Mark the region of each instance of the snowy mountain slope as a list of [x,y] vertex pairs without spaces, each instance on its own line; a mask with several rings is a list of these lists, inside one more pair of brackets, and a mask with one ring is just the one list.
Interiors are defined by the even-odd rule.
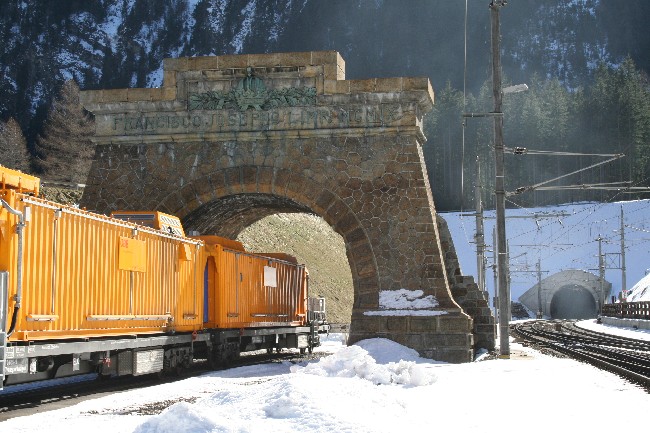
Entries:
[[162,61],[165,57],[240,53],[246,51],[264,52],[272,49],[293,10],[302,6],[302,1],[290,0],[162,0],[158,1],[134,0],[97,0],[85,2],[33,2],[10,0],[0,4],[0,31],[3,43],[0,51],[0,112],[4,116],[11,115],[19,118],[24,127],[32,116],[38,117],[39,106],[50,101],[63,81],[73,78],[85,89],[101,87],[151,87],[160,85]]
[[[349,79],[376,76],[429,76],[437,89],[450,80],[458,88],[462,86],[464,2],[412,0],[406,3],[395,0],[141,0],[38,1],[7,0],[0,3],[0,117],[16,117],[24,129],[39,127],[45,109],[64,80],[74,77],[83,89],[158,86],[161,81],[160,68],[164,57],[280,51],[337,50],[346,58]],[[573,87],[600,61],[614,61],[628,53],[639,53],[637,62],[643,65],[644,45],[648,39],[642,19],[650,10],[642,0],[627,0],[623,19],[639,18],[626,28],[625,44],[617,43],[619,21],[609,18],[614,0],[589,0],[538,2],[531,0],[516,0],[503,10],[503,62],[506,75],[513,79],[528,78],[534,72],[561,78]],[[489,77],[489,16],[486,4],[468,3],[468,87],[475,90]],[[617,47],[613,55],[609,46]]]
[[650,274],[648,274],[634,285],[630,290],[630,291],[626,299],[630,302],[646,301],[650,301]]
[[[618,295],[622,288],[620,218],[621,208],[623,208],[625,231],[626,284],[628,289],[644,277],[649,266],[648,253],[650,249],[650,200],[613,203],[589,203],[532,209],[515,209],[506,211],[506,235],[510,251],[511,290],[513,300],[517,300],[520,295],[537,283],[537,261],[541,262],[542,278],[567,269],[579,269],[598,275],[598,237],[602,237],[601,248],[604,255],[605,279],[612,283],[612,295]],[[440,213],[449,226],[463,273],[467,275],[476,275],[476,255],[473,240],[475,225],[474,217],[464,216],[459,213]],[[490,251],[487,255],[488,265],[486,283],[491,296],[495,295],[492,269],[492,236],[494,224],[494,211],[485,212],[485,241]]]

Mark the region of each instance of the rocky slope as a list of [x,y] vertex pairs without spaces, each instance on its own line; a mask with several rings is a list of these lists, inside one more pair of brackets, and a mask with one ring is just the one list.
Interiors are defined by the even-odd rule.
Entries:
[[238,240],[242,242],[249,251],[266,252],[283,252],[295,256],[300,263],[306,264],[310,275],[310,296],[325,296],[328,319],[334,323],[349,323],[353,301],[353,286],[350,268],[346,255],[343,239],[320,217],[304,214],[276,214],[263,219],[250,226],[239,235]]

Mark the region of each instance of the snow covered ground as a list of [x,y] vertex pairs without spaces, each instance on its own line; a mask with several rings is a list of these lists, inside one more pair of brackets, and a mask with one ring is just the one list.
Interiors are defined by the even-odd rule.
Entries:
[[[180,433],[235,432],[239,433],[352,432],[419,432],[446,431],[483,433],[523,430],[527,432],[570,431],[646,431],[650,394],[614,375],[572,360],[553,358],[511,342],[511,360],[485,360],[463,364],[447,364],[419,358],[416,352],[385,339],[367,340],[346,348],[340,334],[332,334],[318,350],[328,354],[319,360],[294,364],[288,362],[237,368],[143,389],[133,390],[85,401],[69,407],[0,422],[0,432],[34,432],[105,431],[147,433]],[[536,282],[535,263],[541,258],[545,276],[568,268],[594,271],[598,264],[596,238],[600,235],[607,240],[602,246],[607,258],[606,279],[613,283],[613,294],[621,291],[620,270],[613,269],[619,251],[620,207],[624,207],[626,231],[628,288],[638,282],[634,291],[634,301],[650,297],[650,277],[643,278],[650,263],[648,259],[650,240],[649,200],[616,204],[587,204],[548,209],[508,211],[508,216],[563,212],[567,216],[531,219],[508,219],[508,236],[513,262],[513,300]],[[474,219],[456,214],[443,214],[450,227],[464,274],[477,274],[473,243]],[[650,331],[612,327],[590,320],[580,322],[578,326],[650,341]],[[384,300],[389,303],[430,302],[411,293],[399,293],[399,298]],[[494,220],[487,219],[485,233],[491,233]]]
[[650,394],[611,374],[571,360],[551,358],[512,342],[510,360],[488,360],[464,364],[446,364],[420,358],[414,351],[384,339],[366,340],[355,346],[344,347],[340,334],[332,334],[320,349],[332,354],[315,361],[293,364],[288,362],[238,368],[207,374],[173,383],[125,392],[82,402],[73,406],[26,417],[13,418],[0,424],[0,431],[13,433],[26,432],[114,431],[144,433],[181,433],[234,432],[243,433],[348,432],[352,433],[409,431],[497,432],[521,430],[528,432],[546,432],[553,429],[576,431],[644,431],[647,427],[646,412],[650,404]]

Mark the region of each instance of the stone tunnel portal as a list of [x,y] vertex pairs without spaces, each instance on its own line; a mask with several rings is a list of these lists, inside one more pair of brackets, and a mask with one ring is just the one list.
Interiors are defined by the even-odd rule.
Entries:
[[[369,337],[385,337],[417,350],[423,356],[449,362],[469,362],[473,355],[473,321],[453,298],[450,287],[457,275],[448,275],[436,221],[437,217],[423,157],[422,116],[433,108],[433,92],[427,78],[398,78],[345,80],[345,63],[339,54],[334,51],[164,59],[164,82],[162,88],[82,91],[81,104],[95,115],[97,149],[81,205],[107,213],[116,209],[154,209],[180,216],[190,230],[233,237],[258,219],[279,211],[316,213],[343,237],[353,278],[354,298],[349,344]],[[430,299],[426,311],[393,310],[380,302],[380,292],[405,293]]]

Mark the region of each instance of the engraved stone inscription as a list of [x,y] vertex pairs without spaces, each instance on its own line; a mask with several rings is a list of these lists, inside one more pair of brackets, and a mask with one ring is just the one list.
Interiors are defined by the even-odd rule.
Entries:
[[374,126],[378,127],[389,126],[403,118],[403,110],[399,104],[382,104],[377,106],[331,107],[314,108],[294,107],[283,109],[264,111],[250,110],[246,111],[232,110],[221,110],[209,112],[198,110],[184,114],[166,113],[115,115],[109,118],[110,128],[117,133],[134,134],[188,132],[220,132],[266,130],[303,129],[362,127]]

